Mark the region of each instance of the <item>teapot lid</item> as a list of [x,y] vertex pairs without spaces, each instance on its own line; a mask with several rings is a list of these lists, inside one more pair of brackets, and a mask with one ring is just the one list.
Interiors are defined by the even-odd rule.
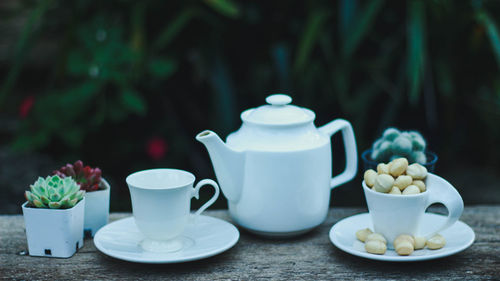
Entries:
[[296,125],[310,122],[315,119],[315,114],[311,110],[293,105],[290,105],[292,99],[290,96],[282,94],[275,94],[267,97],[266,99],[267,105],[264,105],[257,108],[248,109],[241,114],[241,119],[245,122],[261,125]]

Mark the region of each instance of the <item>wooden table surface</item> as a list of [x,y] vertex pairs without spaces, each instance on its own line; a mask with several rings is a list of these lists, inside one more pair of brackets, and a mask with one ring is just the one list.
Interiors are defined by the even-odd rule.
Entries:
[[[192,262],[177,264],[140,264],[127,262],[111,258],[99,252],[90,239],[86,239],[84,247],[72,257],[67,259],[32,257],[23,255],[27,248],[23,217],[19,215],[0,215],[0,279],[15,280],[149,280],[172,279],[178,280],[257,279],[300,279],[319,280],[326,279],[385,280],[389,279],[410,280],[500,280],[500,206],[466,206],[461,219],[475,230],[476,240],[470,248],[452,256],[436,260],[408,263],[394,263],[369,260],[350,255],[336,248],[330,241],[328,235],[331,226],[341,219],[354,214],[365,212],[364,208],[346,208],[334,207],[323,224],[305,235],[290,239],[265,239],[240,230],[241,236],[239,242],[231,249],[214,257]],[[227,210],[213,210],[203,214],[229,220]],[[130,214],[114,213],[110,220],[131,216]]]

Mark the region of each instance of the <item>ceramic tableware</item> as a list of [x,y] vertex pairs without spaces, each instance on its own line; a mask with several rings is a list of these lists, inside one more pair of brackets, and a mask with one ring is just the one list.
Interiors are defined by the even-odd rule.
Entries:
[[173,252],[157,252],[144,250],[141,244],[145,237],[143,233],[137,228],[133,217],[123,219],[110,223],[99,230],[94,237],[94,243],[97,249],[107,255],[119,259],[132,262],[145,263],[176,263],[192,261],[210,257],[228,250],[236,244],[239,238],[239,232],[233,225],[221,219],[201,215],[197,218],[195,223],[188,223],[179,238],[183,245],[182,250]]
[[190,216],[190,202],[193,197],[198,199],[200,188],[205,185],[210,185],[214,188],[215,192],[212,198],[205,203],[194,215],[191,220],[194,221],[198,215],[215,202],[219,194],[219,187],[214,181],[207,179],[201,180],[193,189],[193,184],[195,180],[194,175],[186,171],[174,169],[153,169],[137,172],[129,175],[126,179],[130,191],[133,211],[133,216],[138,229],[144,234],[145,239],[140,242],[141,246],[144,250],[154,252],[172,252],[180,250],[183,246],[182,240],[180,237],[189,221]]
[[[461,196],[451,184],[442,178],[432,173],[428,173],[426,180],[427,191],[421,193],[412,195],[396,195],[377,192],[369,188],[363,180],[362,184],[369,212],[373,222],[374,232],[382,234],[388,241],[387,248],[392,248],[394,239],[401,234],[406,234],[422,236],[429,238],[453,225],[459,218],[462,214],[464,205]],[[436,224],[434,228],[428,228],[424,230],[420,227],[424,222],[423,216],[427,208],[433,203],[442,203],[448,210],[448,217],[440,224]]]
[[[321,224],[326,217],[329,205],[330,190],[354,178],[357,170],[357,152],[354,134],[350,123],[346,120],[338,119],[318,128],[314,124],[315,115],[313,111],[290,104],[292,99],[286,95],[278,94],[267,97],[267,105],[246,110],[240,115],[243,123],[239,130],[229,135],[225,144],[213,131],[202,131],[195,138],[205,145],[209,153],[218,181],[225,196],[228,200],[229,213],[234,221],[241,226],[253,232],[267,236],[289,236],[303,233]],[[344,172],[332,178],[332,162],[330,137],[338,131],[342,132],[346,154],[346,166]]]
[[[365,228],[373,229],[372,217],[368,213],[364,213],[345,218],[336,223],[331,229],[329,233],[329,237],[332,243],[338,248],[353,255],[369,259],[384,261],[401,262],[407,262],[428,260],[440,258],[452,255],[460,252],[466,249],[474,242],[475,236],[474,232],[468,225],[461,221],[458,221],[451,226],[439,233],[446,239],[446,244],[443,248],[436,250],[431,250],[426,248],[414,251],[410,256],[399,256],[393,249],[388,249],[384,255],[378,255],[365,252],[364,243],[356,239],[355,233],[360,229]],[[422,217],[422,222],[421,227],[422,231],[429,232],[433,231],[437,225],[442,225],[449,219],[445,216],[426,212]]]

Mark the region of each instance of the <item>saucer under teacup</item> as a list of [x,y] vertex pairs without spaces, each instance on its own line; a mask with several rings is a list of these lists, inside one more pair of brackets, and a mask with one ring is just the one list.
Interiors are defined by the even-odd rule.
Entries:
[[[450,227],[439,233],[446,239],[446,244],[443,248],[436,250],[431,250],[426,248],[419,250],[415,250],[410,256],[400,256],[392,249],[388,249],[384,255],[380,255],[368,253],[364,248],[364,243],[356,239],[356,231],[365,228],[369,228],[373,230],[373,225],[371,217],[369,213],[363,213],[345,218],[336,223],[330,230],[329,235],[331,242],[339,249],[353,255],[369,259],[384,261],[401,262],[421,261],[435,259],[453,255],[466,249],[474,242],[475,236],[474,232],[468,225],[461,221],[458,221]],[[446,216],[430,213],[424,213],[421,227],[423,231],[432,229],[437,225],[441,224],[446,220]]]
[[228,222],[214,217],[200,215],[195,220],[191,220],[183,232],[175,243],[180,242],[180,249],[176,250],[171,250],[175,248],[162,249],[162,245],[155,249],[147,248],[155,246],[153,242],[144,248],[145,236],[140,232],[135,223],[133,216],[113,222],[105,226],[98,231],[94,238],[94,243],[97,249],[107,255],[119,259],[132,262],[145,263],[177,263],[197,260],[213,256],[223,252],[229,249],[236,244],[239,238],[239,232],[235,226]]

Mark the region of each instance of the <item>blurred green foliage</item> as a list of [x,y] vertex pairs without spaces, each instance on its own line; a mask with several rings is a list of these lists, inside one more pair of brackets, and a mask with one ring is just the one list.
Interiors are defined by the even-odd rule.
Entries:
[[410,0],[406,1],[358,0],[323,1],[238,1],[234,0],[142,1],[121,0],[95,1],[27,0],[21,12],[30,11],[0,85],[0,109],[13,116],[25,96],[14,95],[17,88],[34,75],[26,58],[41,39],[52,38],[57,41],[57,50],[49,65],[35,71],[38,78],[31,88],[35,97],[34,108],[25,119],[20,118],[18,129],[10,140],[15,148],[23,150],[45,150],[61,158],[82,157],[87,162],[117,170],[122,169],[124,156],[134,161],[122,173],[152,165],[146,147],[150,137],[161,136],[168,145],[167,154],[156,165],[193,169],[209,170],[208,159],[202,147],[193,142],[194,133],[209,127],[225,136],[240,125],[238,114],[244,109],[262,104],[266,95],[276,92],[284,92],[294,96],[294,103],[316,110],[318,126],[340,116],[353,122],[360,150],[366,148],[385,127],[393,125],[403,129],[420,129],[446,165],[467,151],[474,160],[497,165],[500,154],[500,44],[499,29],[500,3],[493,1]]

